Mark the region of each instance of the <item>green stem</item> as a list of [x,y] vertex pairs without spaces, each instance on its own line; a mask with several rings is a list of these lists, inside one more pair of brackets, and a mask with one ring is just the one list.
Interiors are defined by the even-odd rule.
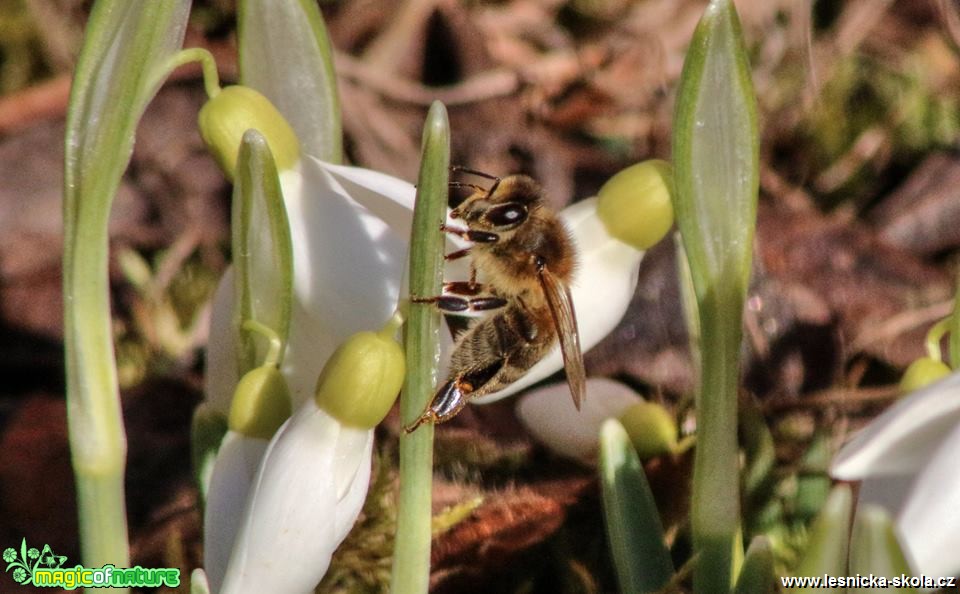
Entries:
[[[432,454],[434,430],[432,424],[425,424],[412,433],[400,433],[400,484],[397,530],[392,571],[391,590],[393,594],[427,593],[429,584],[431,525]],[[438,295],[441,288],[444,240],[440,228],[445,218],[449,164],[449,126],[446,110],[441,103],[435,102],[431,107],[424,127],[421,165],[413,224],[409,270],[411,295],[420,296]],[[412,303],[404,334],[407,362],[407,374],[400,404],[402,422],[407,425],[419,417],[428,403],[436,384],[438,370],[440,318],[439,312],[428,304]]]
[[926,335],[925,344],[925,348],[928,355],[931,359],[942,362],[943,358],[940,346],[941,341],[944,335],[949,331],[953,321],[951,316],[940,321],[931,328]]
[[699,554],[696,573],[702,580],[696,580],[696,591],[701,594],[709,592],[727,592],[730,588],[734,544],[739,524],[739,483],[737,428],[737,396],[739,373],[738,359],[741,334],[741,315],[730,315],[734,311],[739,312],[742,301],[735,290],[717,291],[717,287],[700,302],[702,374],[701,386],[697,394],[698,423],[692,494],[691,524],[695,547]]
[[181,66],[193,62],[197,62],[201,65],[203,76],[205,90],[209,99],[214,98],[221,90],[216,62],[214,57],[209,51],[204,48],[189,48],[180,51],[169,59],[163,69],[163,74],[164,78],[171,72]]
[[960,277],[958,277],[956,291],[955,289],[954,306],[953,311],[949,319],[949,357],[950,367],[955,370],[960,368]]
[[262,365],[266,365],[278,367],[281,362],[280,357],[284,344],[279,334],[269,327],[261,323],[254,320],[245,320],[242,325],[243,330],[255,332],[265,337],[268,341],[269,346],[263,361]]
[[126,438],[123,426],[112,337],[108,275],[108,223],[111,203],[131,154],[135,129],[141,114],[165,75],[162,65],[180,49],[189,13],[188,0],[100,0],[94,4],[75,72],[67,116],[64,167],[64,258],[63,262],[64,338],[66,364],[68,429],[76,481],[82,561],[87,566],[110,564],[121,567],[130,565],[124,495]]

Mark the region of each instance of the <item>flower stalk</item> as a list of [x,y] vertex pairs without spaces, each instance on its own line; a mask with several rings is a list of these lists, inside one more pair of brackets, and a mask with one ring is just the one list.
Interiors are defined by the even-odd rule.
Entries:
[[698,557],[694,581],[696,592],[728,592],[733,582],[739,524],[739,475],[737,433],[737,400],[743,305],[750,273],[758,191],[758,137],[756,107],[748,63],[736,12],[731,0],[711,0],[696,30],[681,75],[673,133],[676,194],[675,211],[689,263],[699,313],[701,366],[700,385],[696,396],[698,425],[691,518],[694,544]]
[[66,124],[64,186],[64,317],[69,441],[76,478],[82,558],[86,566],[114,565],[127,567],[129,560],[124,492],[126,441],[121,412],[110,317],[108,277],[108,220],[112,201],[130,156],[136,127],[144,109],[168,73],[167,62],[182,46],[190,2],[179,0],[100,1],[94,5],[74,77]]
[[[440,294],[443,270],[444,237],[440,229],[446,215],[450,155],[449,124],[444,105],[436,101],[431,107],[424,126],[421,167],[419,172],[410,248],[409,275],[410,294],[419,298]],[[432,424],[425,424],[412,433],[401,433],[399,449],[400,463],[400,489],[398,507],[397,536],[392,570],[391,589],[392,594],[410,594],[428,591],[431,530],[432,454],[434,431]],[[400,403],[401,419],[405,426],[419,417],[428,403],[437,382],[440,353],[439,335],[441,324],[439,312],[429,304],[412,302],[404,332],[407,372]]]

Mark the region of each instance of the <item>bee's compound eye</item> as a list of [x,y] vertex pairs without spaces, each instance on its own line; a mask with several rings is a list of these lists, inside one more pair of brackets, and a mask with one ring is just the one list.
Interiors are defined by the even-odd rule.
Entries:
[[497,227],[509,227],[514,226],[526,220],[528,213],[526,206],[518,203],[507,203],[492,208],[486,213],[485,218],[493,225]]

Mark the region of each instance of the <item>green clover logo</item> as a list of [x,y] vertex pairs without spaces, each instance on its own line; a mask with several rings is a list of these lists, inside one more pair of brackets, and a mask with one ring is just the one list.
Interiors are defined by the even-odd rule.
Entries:
[[50,568],[60,568],[66,561],[66,556],[56,555],[49,545],[45,544],[41,550],[34,547],[27,548],[25,539],[23,538],[19,552],[15,548],[9,547],[3,550],[2,557],[3,561],[7,563],[6,572],[13,570],[11,576],[16,583],[23,585],[28,585],[32,583],[34,571],[41,565]]

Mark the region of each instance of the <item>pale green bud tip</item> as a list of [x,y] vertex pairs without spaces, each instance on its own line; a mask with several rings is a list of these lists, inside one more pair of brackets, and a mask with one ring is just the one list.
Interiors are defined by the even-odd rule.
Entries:
[[900,388],[905,393],[911,392],[921,388],[951,373],[951,369],[944,363],[935,359],[928,357],[923,357],[914,361],[907,369],[900,381]]
[[674,217],[671,196],[673,189],[673,177],[671,164],[661,160],[648,160],[626,168],[609,179],[600,189],[597,211],[607,230],[613,237],[640,250],[646,250],[661,240],[673,225]]
[[253,89],[242,86],[231,86],[225,88],[202,107],[199,113],[199,126],[202,137],[223,171],[232,179],[235,172],[238,153],[242,137],[247,130],[256,129],[266,138],[279,171],[291,168],[299,159],[299,142],[293,129],[268,99]]
[[363,428],[372,428],[384,418],[398,395],[405,377],[405,357],[402,348],[391,338],[372,332],[361,332],[352,336],[334,352],[319,376],[315,396],[317,405],[345,425]]
[[288,387],[281,373],[273,365],[265,365],[248,371],[239,382],[235,391],[228,419],[229,428],[238,433],[251,437],[266,439],[272,438],[276,431],[291,416],[291,400]]
[[677,444],[678,436],[677,424],[672,414],[659,404],[648,402],[642,402],[628,408],[621,416],[619,420],[627,432],[641,460],[645,460],[674,451]]

